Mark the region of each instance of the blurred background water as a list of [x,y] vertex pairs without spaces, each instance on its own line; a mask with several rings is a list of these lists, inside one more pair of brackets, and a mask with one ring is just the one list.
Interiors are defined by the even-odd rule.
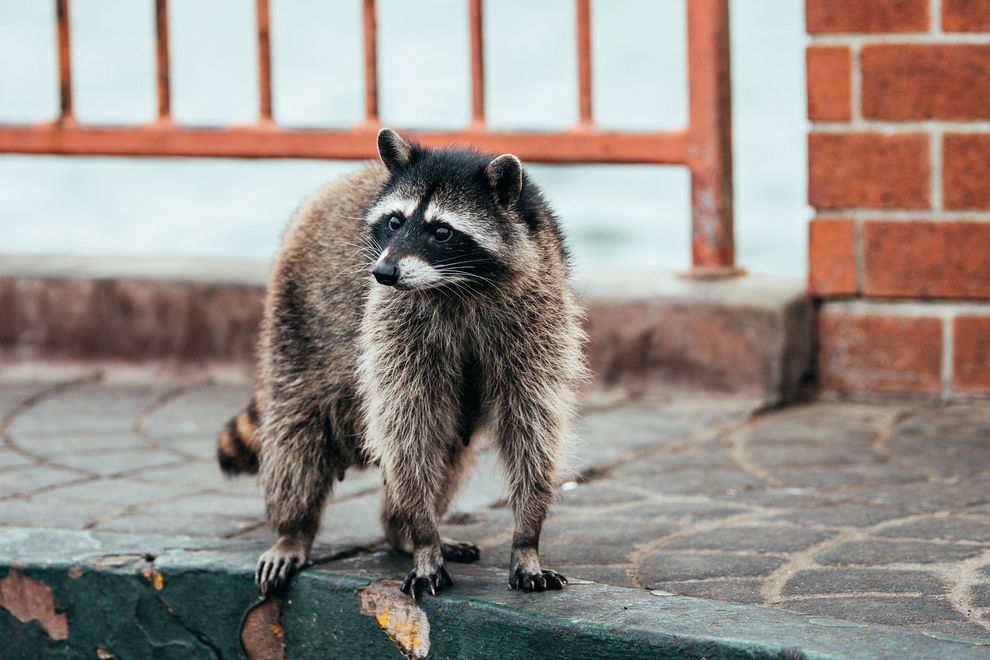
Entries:
[[[286,221],[303,196],[352,167],[355,163],[288,160],[139,159],[0,155],[0,252],[105,255],[170,255],[270,258]],[[806,183],[803,3],[792,0],[734,0],[731,9],[736,233],[738,263],[751,271],[803,275],[806,268]],[[578,268],[686,269],[690,260],[690,191],[686,168],[662,166],[528,166],[564,220]],[[628,129],[678,128],[687,118],[684,0],[597,0],[592,3],[593,105],[600,126]],[[577,121],[577,74],[573,0],[489,0],[485,3],[486,109],[491,125],[504,128],[561,129]],[[394,127],[451,128],[466,124],[470,115],[467,9],[464,0],[378,0],[380,107],[383,123]],[[271,0],[275,120],[287,126],[346,127],[363,119],[363,82],[360,1],[356,0]],[[218,125],[253,122],[257,110],[253,1],[247,0],[171,0],[170,14],[173,115],[182,124]],[[154,14],[151,0],[73,0],[71,4],[74,103],[78,120],[131,125],[151,120],[155,115]],[[58,110],[53,1],[0,0],[0,122],[25,123],[52,119]]]

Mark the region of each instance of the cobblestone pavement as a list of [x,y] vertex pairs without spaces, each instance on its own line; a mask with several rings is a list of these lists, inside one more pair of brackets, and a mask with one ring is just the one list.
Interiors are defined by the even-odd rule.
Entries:
[[[990,638],[990,407],[893,401],[877,403],[819,402],[755,414],[756,401],[707,394],[674,394],[635,400],[589,395],[578,426],[580,443],[543,536],[543,562],[571,577],[665,592],[769,606],[868,623],[890,624],[967,637]],[[253,479],[224,480],[214,462],[213,434],[248,401],[250,386],[199,380],[119,375],[111,371],[66,377],[0,376],[0,528],[25,526],[249,540],[261,545],[271,537],[262,520],[263,498]],[[493,452],[482,448],[471,477],[445,519],[442,533],[482,545],[482,564],[505,568],[512,526]],[[370,470],[349,472],[327,510],[315,554],[323,558],[384,551],[378,520],[378,474]]]

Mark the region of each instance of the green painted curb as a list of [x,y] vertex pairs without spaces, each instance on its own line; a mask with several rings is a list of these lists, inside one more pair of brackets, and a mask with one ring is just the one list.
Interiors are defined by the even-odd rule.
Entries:
[[455,586],[415,604],[397,591],[396,583],[381,579],[401,576],[408,561],[380,552],[300,572],[283,599],[260,606],[253,583],[253,563],[261,546],[240,542],[52,530],[0,528],[0,631],[4,658],[243,658],[242,629],[249,649],[276,657],[284,647],[285,658],[401,658],[399,643],[414,657],[445,658],[775,658],[987,658],[990,652],[986,642],[876,625],[867,625],[767,608],[673,596],[589,583],[573,584],[562,592],[527,594],[508,590],[505,570],[456,565]]

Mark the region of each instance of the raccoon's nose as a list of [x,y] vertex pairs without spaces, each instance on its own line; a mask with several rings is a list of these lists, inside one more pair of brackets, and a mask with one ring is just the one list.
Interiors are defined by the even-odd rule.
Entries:
[[374,268],[372,272],[378,283],[389,286],[394,285],[398,282],[399,274],[399,270],[396,265],[385,263],[378,263]]

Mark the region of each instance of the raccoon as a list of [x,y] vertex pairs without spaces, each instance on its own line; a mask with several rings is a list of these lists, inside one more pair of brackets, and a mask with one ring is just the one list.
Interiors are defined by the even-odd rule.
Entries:
[[504,466],[514,521],[509,586],[531,592],[563,588],[567,578],[541,566],[537,547],[555,488],[555,472],[563,455],[580,383],[584,380],[582,311],[568,285],[568,257],[555,215],[514,155],[493,156],[462,148],[425,148],[383,128],[376,139],[380,160],[334,182],[304,202],[290,222],[269,283],[259,348],[259,374],[253,403],[227,424],[218,441],[219,465],[228,473],[260,471],[268,518],[278,541],[260,557],[255,580],[263,596],[283,589],[294,572],[305,565],[333,482],[343,479],[347,467],[378,464],[383,477],[382,523],[387,541],[395,550],[412,555],[413,565],[401,588],[415,599],[453,583],[445,561],[477,561],[478,546],[439,537],[438,526],[481,436],[493,442]]

